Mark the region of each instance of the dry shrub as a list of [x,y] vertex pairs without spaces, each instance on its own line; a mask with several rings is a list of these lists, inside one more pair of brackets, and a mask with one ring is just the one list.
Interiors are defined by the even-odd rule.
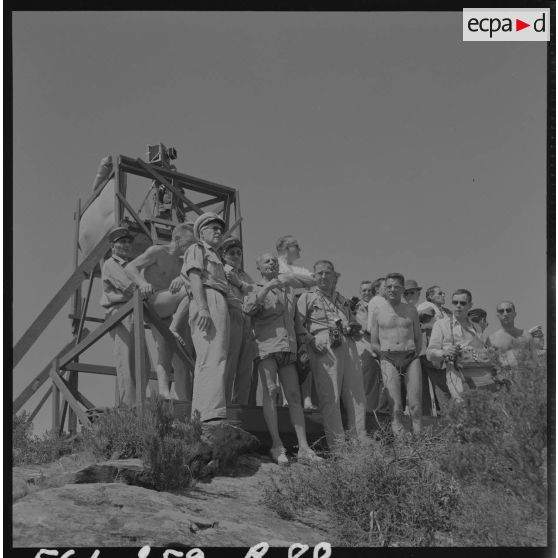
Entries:
[[396,446],[385,440],[374,441],[370,440],[364,443],[350,442],[326,462],[311,468],[298,466],[280,473],[267,490],[265,496],[267,504],[284,517],[298,517],[305,507],[327,511],[331,519],[330,529],[334,544],[344,546],[372,546],[385,545],[432,546],[436,536],[451,529],[450,515],[459,502],[459,489],[455,481],[441,470],[431,456],[432,444],[426,441]]
[[202,449],[201,436],[201,423],[198,415],[184,422],[175,419],[166,401],[159,398],[151,398],[146,404],[142,413],[138,415],[136,410],[125,407],[111,409],[99,416],[90,428],[82,431],[83,446],[100,457],[109,458],[116,453],[121,458],[141,458],[148,469],[153,484],[157,490],[182,489],[190,487],[200,468],[192,467]]
[[495,393],[484,391],[469,391],[465,393],[463,403],[449,405],[450,426],[445,450],[440,456],[440,463],[445,470],[465,481],[477,480],[487,486],[498,486],[510,490],[532,509],[545,507],[547,494],[546,471],[547,421],[546,410],[546,370],[543,366],[530,370],[515,371],[510,389],[502,389]]
[[27,464],[42,464],[54,461],[64,455],[71,453],[75,448],[74,441],[64,436],[60,436],[55,430],[45,432],[41,435],[32,434],[33,424],[28,413],[24,411],[18,415],[13,415],[12,430],[12,463],[14,466]]

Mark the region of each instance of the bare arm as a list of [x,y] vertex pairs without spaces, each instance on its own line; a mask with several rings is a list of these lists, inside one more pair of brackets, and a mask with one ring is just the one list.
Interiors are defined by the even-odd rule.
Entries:
[[418,312],[414,306],[411,306],[411,311],[413,323],[414,341],[417,354],[420,354],[422,347],[422,334],[419,319]]
[[206,294],[201,277],[201,271],[194,269],[190,270],[188,275],[193,298],[198,308],[198,313],[196,318],[196,322],[200,329],[204,332],[208,330],[212,324],[212,320],[209,312]]
[[153,288],[151,284],[145,280],[141,272],[157,262],[159,250],[161,249],[157,246],[153,246],[148,248],[145,252],[127,264],[125,270],[132,279],[138,286],[140,291],[144,295],[148,295],[153,292]]
[[373,351],[379,355],[380,351],[379,328],[377,318],[377,313],[374,309],[373,311],[369,313],[369,326],[371,337],[371,347]]

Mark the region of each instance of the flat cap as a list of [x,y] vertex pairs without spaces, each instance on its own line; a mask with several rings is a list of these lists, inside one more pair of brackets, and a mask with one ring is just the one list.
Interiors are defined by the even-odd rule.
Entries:
[[221,245],[219,249],[220,251],[224,253],[225,252],[230,248],[234,246],[239,246],[242,250],[242,244],[239,238],[235,237],[230,237],[225,240]]
[[125,227],[119,226],[120,227],[116,227],[110,232],[109,237],[110,242],[115,242],[122,238],[123,238],[127,237],[133,240],[133,237],[129,230]]
[[404,289],[405,291],[410,290],[422,290],[422,287],[419,287],[417,282],[416,281],[411,279],[407,279],[406,281],[405,279]]
[[196,238],[199,239],[201,229],[210,223],[215,221],[219,222],[224,230],[225,226],[225,222],[218,214],[211,212],[207,212],[200,215],[196,220],[194,224],[194,229],[193,231]]

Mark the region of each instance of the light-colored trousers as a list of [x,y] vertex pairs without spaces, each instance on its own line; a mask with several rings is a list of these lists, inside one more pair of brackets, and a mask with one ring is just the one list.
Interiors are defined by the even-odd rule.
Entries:
[[244,314],[241,309],[233,306],[229,307],[230,331],[229,349],[225,376],[226,388],[226,401],[234,404],[247,405],[250,393],[250,389],[252,377],[253,361],[256,356],[256,345],[252,334],[251,319],[248,315]]
[[[312,350],[309,351],[318,397],[319,407],[323,422],[328,445],[332,450],[336,445],[337,439],[344,435],[340,406],[341,399],[347,414],[347,425],[350,433],[360,438],[366,435],[366,401],[359,358],[355,342],[348,338],[344,337],[341,345],[331,350],[330,346],[325,354],[319,354]],[[325,334],[318,334],[318,339]]]
[[[136,405],[135,351],[133,313],[127,316],[119,323],[115,327],[110,330],[109,334],[114,342],[114,355],[116,359],[116,367],[118,394],[118,398],[117,405],[121,404],[131,407]],[[147,383],[147,376],[150,370],[150,362],[146,347],[145,356],[145,366],[146,376],[142,380],[143,384],[142,393],[144,393]],[[114,306],[106,315],[107,319],[119,308]]]
[[380,398],[383,388],[380,365],[373,356],[370,341],[364,337],[355,342],[361,365],[362,371],[364,390],[366,401],[366,412],[372,412],[378,410],[380,402]]
[[226,418],[226,394],[225,377],[227,357],[229,344],[230,319],[225,297],[219,292],[213,289],[204,288],[212,324],[207,331],[202,332],[196,322],[198,315],[198,307],[195,300],[190,301],[190,327],[196,355],[196,361],[194,373],[192,404],[192,414],[196,409],[200,413],[202,421],[219,418]]

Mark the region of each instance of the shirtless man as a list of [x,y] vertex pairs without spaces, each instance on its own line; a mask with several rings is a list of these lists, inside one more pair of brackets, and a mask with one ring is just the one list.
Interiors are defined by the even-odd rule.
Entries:
[[[187,295],[186,282],[180,272],[183,264],[182,258],[186,249],[195,242],[192,224],[181,223],[174,228],[170,244],[152,246],[126,266],[126,271],[138,286],[140,291],[152,304],[158,315],[168,327],[171,323],[171,319],[181,300]],[[157,355],[156,369],[159,393],[165,399],[171,399],[169,374],[172,361],[174,372],[176,394],[180,400],[191,400],[192,371],[188,370],[181,359],[173,353],[173,349],[154,326],[151,330],[155,343]],[[190,333],[183,331],[180,336],[184,339],[190,339]]]
[[533,338],[527,330],[518,328],[515,325],[516,312],[514,304],[509,301],[502,301],[497,306],[497,316],[502,326],[503,327],[489,336],[487,344],[495,347],[498,351],[499,360],[504,369],[511,370],[515,370],[534,367],[537,361],[537,352]]
[[422,377],[419,356],[422,346],[422,338],[417,309],[401,300],[404,288],[404,278],[399,272],[386,275],[386,299],[388,304],[377,307],[372,311],[371,343],[374,350],[379,353],[383,380],[387,390],[393,414],[392,419],[392,431],[399,436],[404,435],[404,427],[402,423],[403,407],[401,388],[401,377],[406,388],[409,408],[414,434],[420,434],[422,419],[421,399],[422,395]]

